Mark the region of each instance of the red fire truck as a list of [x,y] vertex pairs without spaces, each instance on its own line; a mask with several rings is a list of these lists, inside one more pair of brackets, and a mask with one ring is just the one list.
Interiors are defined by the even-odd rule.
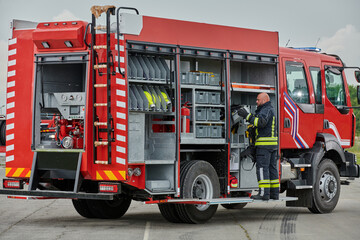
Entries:
[[[141,16],[135,8],[93,7],[92,23],[77,21],[35,23],[14,20],[12,24],[13,36],[9,41],[7,94],[6,151],[6,176],[0,193],[15,196],[63,198],[71,199],[77,212],[86,218],[118,218],[125,214],[132,200],[158,205],[164,218],[172,222],[201,223],[211,219],[220,204],[229,209],[242,207],[254,201],[249,197],[258,187],[254,165],[251,158],[239,156],[251,143],[247,134],[249,124],[242,118],[235,128],[232,121],[232,106],[245,106],[253,113],[256,109],[256,96],[261,92],[267,92],[277,113],[279,146],[278,152],[281,192],[286,191],[285,205],[307,207],[313,213],[328,213],[334,209],[339,199],[341,183],[346,183],[348,178],[360,177],[355,155],[344,150],[354,145],[355,121],[344,71],[345,65],[338,56],[288,48],[279,48],[277,32],[263,31]],[[106,14],[105,25],[97,24],[97,17],[102,13]]]

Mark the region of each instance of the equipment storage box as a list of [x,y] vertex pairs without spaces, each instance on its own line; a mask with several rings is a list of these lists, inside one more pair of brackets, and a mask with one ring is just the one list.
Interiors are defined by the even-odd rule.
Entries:
[[185,72],[187,73],[182,73],[181,76],[181,83],[184,84],[196,84],[196,82],[199,82],[199,77],[200,79],[199,73],[193,72]]
[[202,104],[208,104],[208,92],[204,91],[196,91],[195,94],[195,103]]
[[210,121],[219,121],[220,119],[220,109],[218,108],[207,108],[207,120]]
[[210,127],[205,125],[197,125],[196,128],[196,137],[199,138],[206,138],[210,137]]
[[211,73],[207,75],[206,84],[209,85],[215,86],[219,86],[220,82],[220,75],[218,74],[211,74]]
[[207,119],[207,110],[206,108],[202,108],[198,107],[200,108],[196,108],[196,120],[199,121],[206,121]]
[[222,136],[222,126],[209,126],[210,133],[209,133],[211,138],[221,138]]
[[208,92],[208,103],[210,104],[219,105],[220,103],[220,92]]
[[190,84],[188,83],[189,79],[189,76],[188,75],[189,73],[181,73],[181,84]]

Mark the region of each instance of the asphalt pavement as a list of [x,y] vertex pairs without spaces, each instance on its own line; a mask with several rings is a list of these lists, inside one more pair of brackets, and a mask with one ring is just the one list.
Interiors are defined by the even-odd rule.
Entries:
[[[44,200],[32,200],[10,199],[0,194],[0,239],[44,239],[48,240],[63,239],[104,239],[159,240],[168,239],[191,240],[230,239],[279,239],[283,240],[310,239],[343,240],[360,238],[360,180],[356,179],[348,186],[342,185],[339,203],[333,212],[329,214],[312,214],[305,208],[286,208],[284,202],[252,203],[240,210],[228,210],[220,206],[214,217],[208,223],[195,225],[191,224],[178,224],[170,223],[163,219],[156,205],[146,205],[140,202],[133,201],[128,211],[122,218],[114,220],[86,219],[77,214],[72,205],[71,200],[62,199]],[[0,179],[4,178],[5,172],[4,166],[0,164]]]

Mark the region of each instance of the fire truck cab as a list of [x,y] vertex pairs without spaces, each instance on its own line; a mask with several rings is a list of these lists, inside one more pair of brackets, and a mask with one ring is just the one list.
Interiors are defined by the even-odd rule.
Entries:
[[[254,164],[250,157],[240,154],[251,145],[247,133],[249,123],[242,118],[234,125],[233,106],[246,106],[253,114],[256,109],[256,96],[262,92],[267,92],[276,111],[279,146],[278,155],[281,191],[286,193],[287,206],[307,207],[314,213],[329,213],[335,208],[340,194],[340,177],[352,178],[360,177],[355,155],[344,150],[355,144],[355,121],[344,71],[344,65],[338,56],[278,47],[278,33],[143,16],[134,8],[97,7],[93,7],[92,23],[80,21],[33,23],[13,20],[13,37],[9,41],[9,60],[7,89],[6,174],[0,194],[71,199],[78,214],[88,218],[118,218],[125,214],[132,200],[143,201],[150,204],[156,203],[165,219],[172,222],[201,223],[211,219],[220,204],[229,209],[242,207],[255,201],[249,197],[258,186]],[[97,16],[106,13],[105,25],[97,24]]]

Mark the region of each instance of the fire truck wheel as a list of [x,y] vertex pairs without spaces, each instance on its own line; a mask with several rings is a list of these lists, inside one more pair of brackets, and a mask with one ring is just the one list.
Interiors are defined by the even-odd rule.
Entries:
[[237,203],[233,204],[222,204],[221,206],[227,209],[240,209],[244,208],[247,204],[248,203]]
[[[215,170],[211,164],[207,162],[203,161],[191,161],[182,165],[180,178],[181,186],[180,196],[183,198],[188,198],[205,199],[218,198],[220,195],[220,186],[217,174]],[[212,218],[215,213],[217,209],[218,205],[208,205],[176,204],[175,206],[181,220],[186,223],[203,223],[207,221]]]
[[113,200],[87,200],[87,203],[91,212],[96,218],[107,219],[114,219],[122,217],[125,214],[129,207],[131,203],[131,198],[128,197],[123,195]]
[[5,121],[1,121],[0,128],[0,145],[5,145],[6,143],[6,125]]
[[182,222],[181,218],[180,218],[178,213],[174,204],[168,204],[164,203],[166,204],[158,204],[159,209],[163,217],[168,221],[174,223],[180,223]]
[[318,166],[316,176],[316,181],[313,187],[313,207],[309,208],[310,211],[314,213],[330,213],[336,206],[339,198],[340,192],[340,178],[337,166],[335,164],[332,160],[328,159],[323,159]]
[[86,218],[93,218],[95,217],[90,210],[88,205],[87,204],[86,200],[82,199],[73,199],[72,202],[75,209],[80,215]]

